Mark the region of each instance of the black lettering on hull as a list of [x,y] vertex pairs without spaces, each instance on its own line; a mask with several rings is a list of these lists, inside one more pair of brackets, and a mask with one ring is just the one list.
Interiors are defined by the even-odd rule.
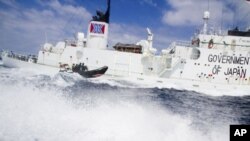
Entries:
[[225,71],[227,72],[224,72],[224,75],[239,76],[241,78],[245,78],[246,77],[247,69],[240,68],[242,69],[238,68],[229,68]]
[[225,64],[232,64],[245,65],[249,65],[250,59],[250,57],[236,56],[219,55],[217,55],[209,54],[208,57],[208,62],[220,63]]

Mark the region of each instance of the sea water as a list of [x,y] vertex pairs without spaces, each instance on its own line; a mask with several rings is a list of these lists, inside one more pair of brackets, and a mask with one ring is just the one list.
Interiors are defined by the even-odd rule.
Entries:
[[17,69],[5,68],[0,66],[0,141],[78,141],[82,140],[87,141],[173,141],[229,141],[229,125],[234,124],[250,124],[250,96],[237,96],[237,92],[234,96],[221,95],[223,96],[215,96],[189,91],[174,89],[161,88],[125,87],[128,83],[113,81],[104,82],[96,80],[85,79],[78,75],[72,74],[59,73],[54,75],[44,74],[38,74],[34,72]]

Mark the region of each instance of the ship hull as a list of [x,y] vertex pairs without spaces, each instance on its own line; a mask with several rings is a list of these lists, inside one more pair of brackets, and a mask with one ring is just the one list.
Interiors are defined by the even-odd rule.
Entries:
[[[101,77],[100,77],[94,79],[101,80],[109,80],[121,82],[123,81],[127,82],[131,82],[131,87],[146,87],[150,88],[154,87],[161,88],[171,88],[183,90],[187,90],[194,91],[207,94],[220,95],[236,95],[234,94],[238,93],[241,95],[246,95],[250,92],[250,87],[247,85],[237,85],[223,84],[219,84],[194,80],[183,79],[173,78],[163,78],[154,76],[136,75],[115,75],[116,74],[121,74],[121,72],[120,72],[113,74],[111,69],[110,73],[106,73]],[[36,70],[42,73],[47,73],[45,72],[53,73],[55,74],[59,72],[60,68],[53,67],[46,65],[37,64],[19,60],[5,56],[3,58],[3,62],[4,66],[14,68],[23,68],[27,69]],[[93,66],[91,67],[95,68],[98,66]]]
[[40,72],[44,72],[55,73],[59,72],[60,69],[56,67],[45,65],[29,62],[20,60],[6,56],[2,56],[2,58],[3,66],[11,68],[19,68],[35,70]]

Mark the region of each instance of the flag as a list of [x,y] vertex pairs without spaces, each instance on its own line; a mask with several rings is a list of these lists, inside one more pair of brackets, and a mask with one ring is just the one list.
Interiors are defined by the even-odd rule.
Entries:
[[90,28],[90,32],[93,33],[100,34],[104,34],[105,30],[105,26],[106,25],[102,24],[91,23]]

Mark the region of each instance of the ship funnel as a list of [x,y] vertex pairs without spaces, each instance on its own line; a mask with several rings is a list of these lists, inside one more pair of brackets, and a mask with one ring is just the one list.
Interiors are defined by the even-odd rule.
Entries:
[[107,0],[107,9],[105,13],[100,11],[96,11],[96,16],[93,16],[91,21],[89,24],[87,34],[87,47],[91,48],[106,49],[108,41],[108,34],[110,11],[110,0]]

